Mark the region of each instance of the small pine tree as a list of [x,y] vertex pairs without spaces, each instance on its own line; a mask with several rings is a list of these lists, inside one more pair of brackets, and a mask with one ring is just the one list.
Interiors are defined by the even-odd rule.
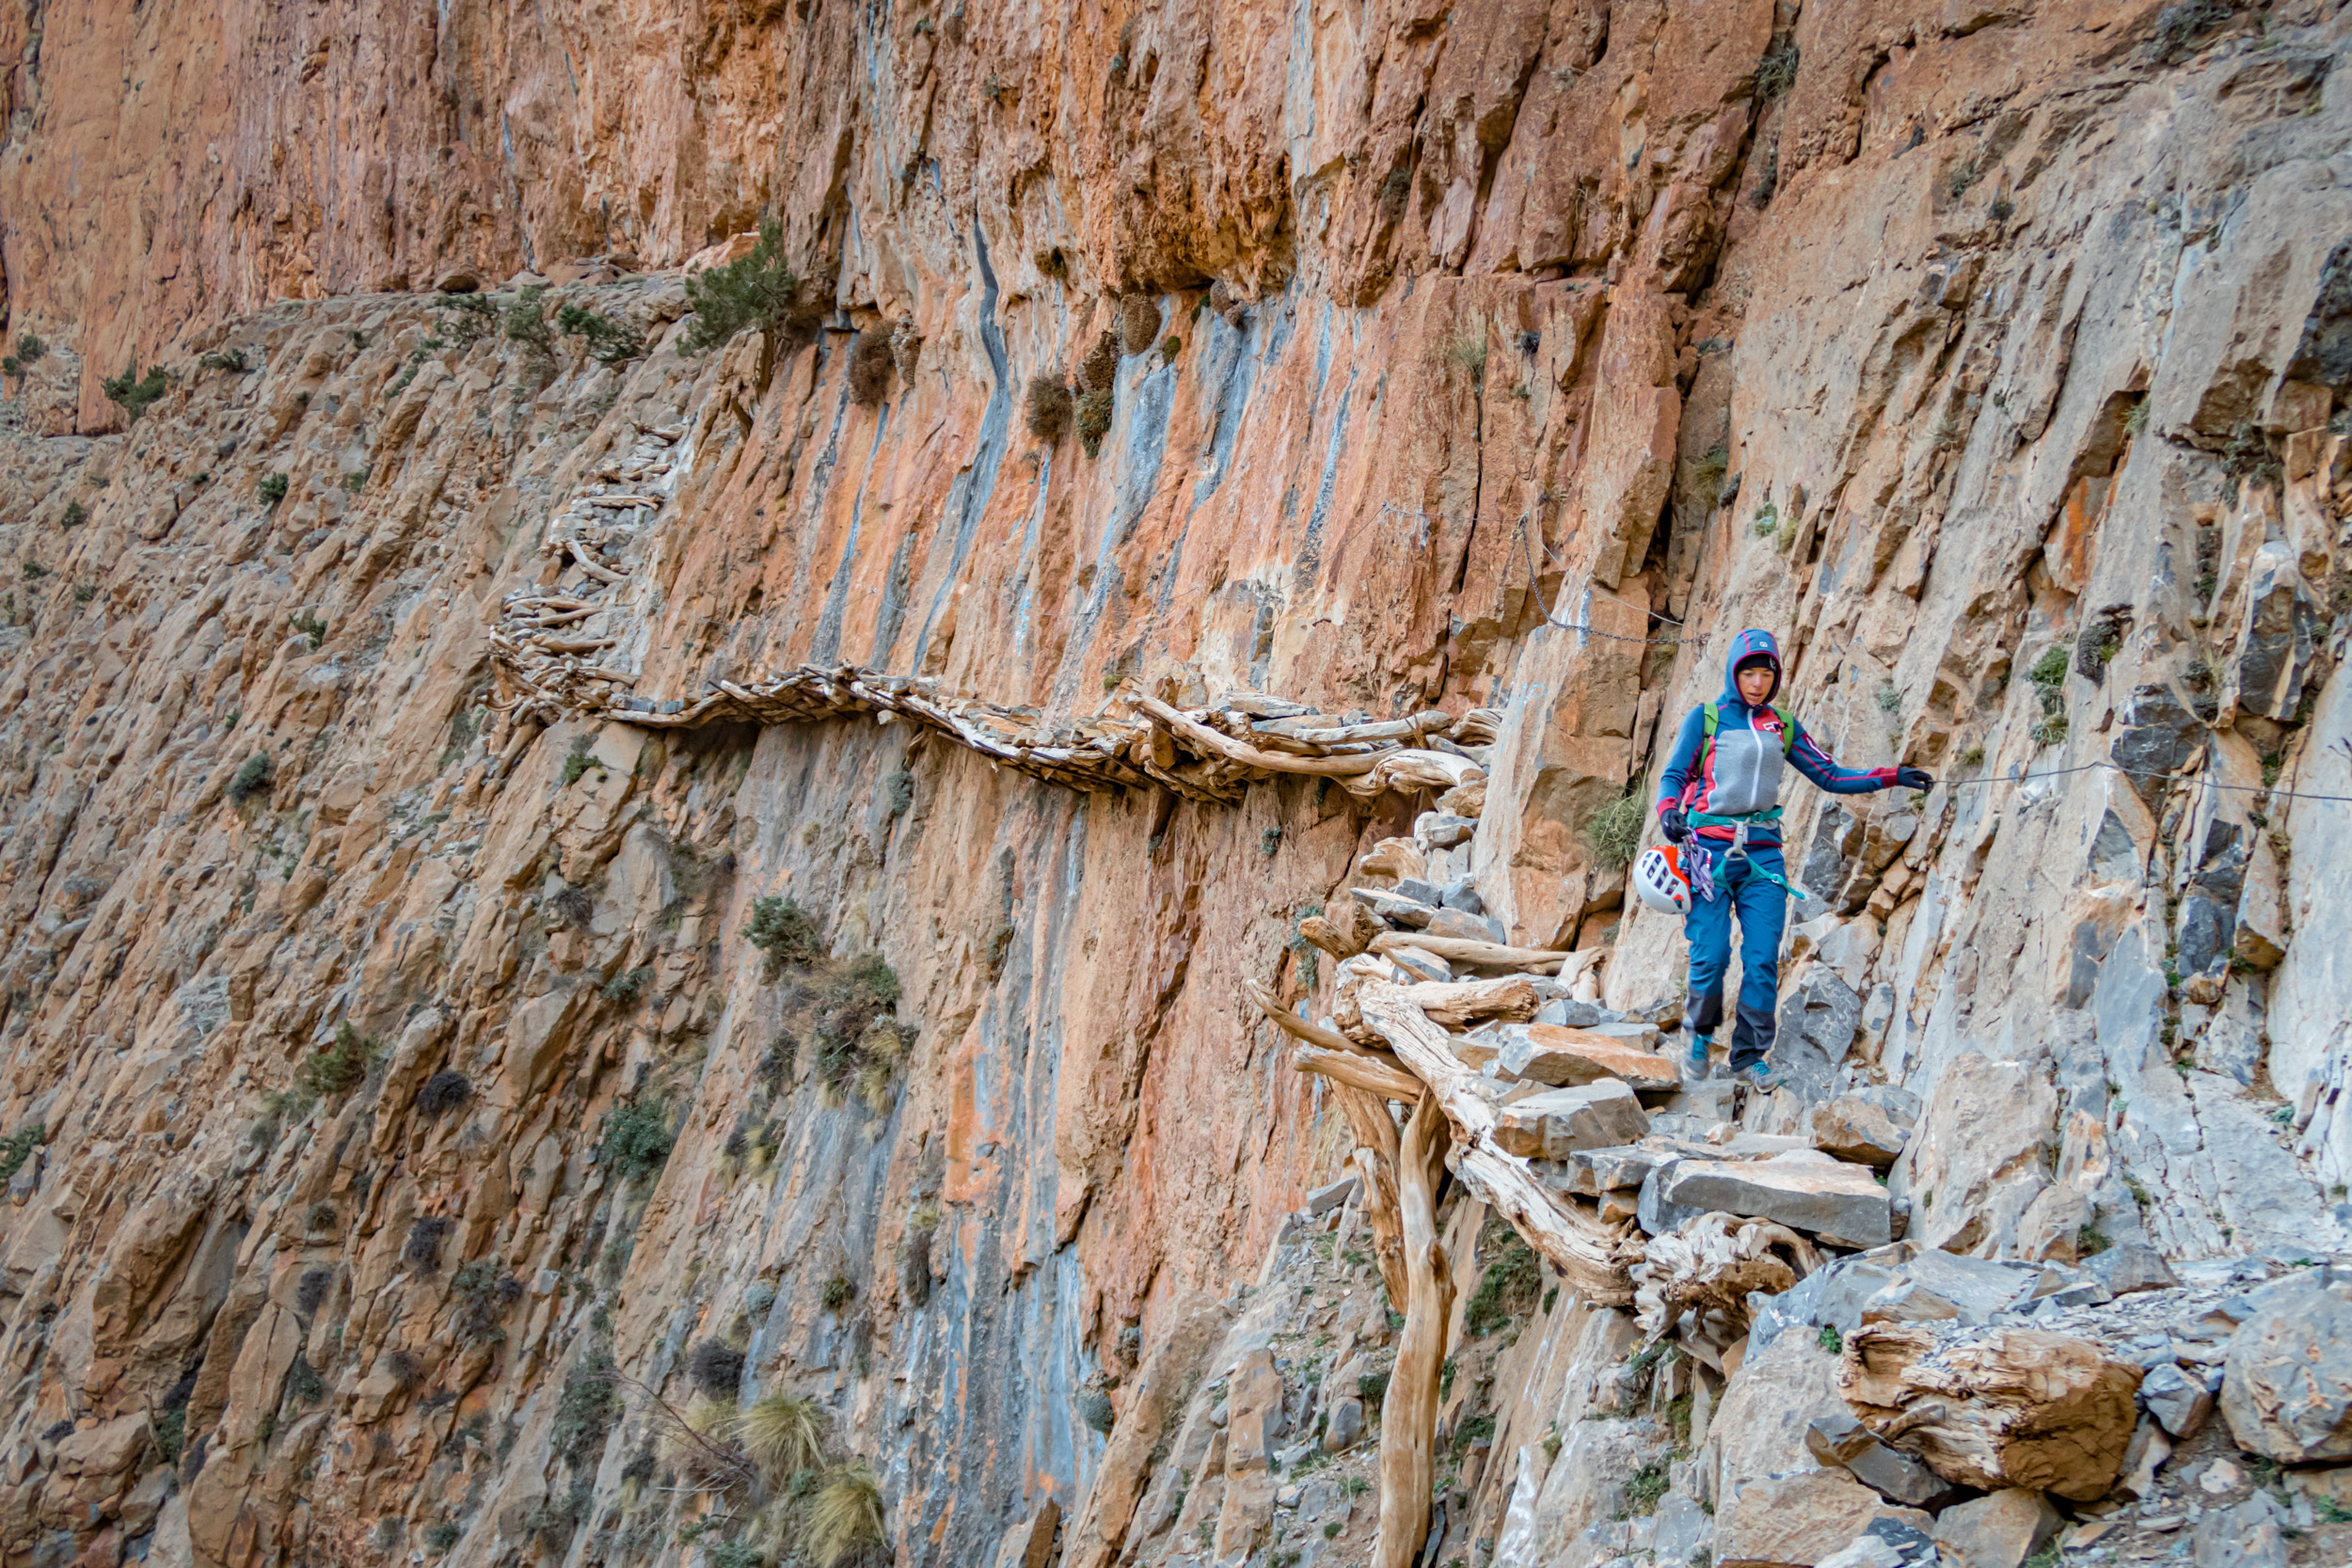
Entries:
[[124,410],[130,422],[135,423],[150,406],[164,396],[168,389],[168,379],[161,366],[151,366],[142,377],[136,373],[135,359],[119,376],[102,379],[101,385],[103,395]]
[[758,242],[749,252],[723,266],[712,268],[686,280],[688,301],[694,316],[678,341],[681,352],[697,356],[722,346],[745,330],[759,330],[761,341],[756,387],[764,392],[776,363],[795,300],[798,279],[787,261],[782,224],[773,218],[762,221]]
[[552,332],[545,316],[542,301],[547,290],[543,284],[524,287],[504,311],[501,319],[503,334],[508,339],[544,352],[551,351]]

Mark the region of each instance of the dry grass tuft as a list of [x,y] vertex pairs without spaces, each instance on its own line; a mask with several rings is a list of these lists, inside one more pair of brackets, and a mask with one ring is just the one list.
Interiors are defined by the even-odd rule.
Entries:
[[863,406],[877,406],[884,401],[890,390],[895,365],[890,338],[886,333],[869,330],[858,334],[850,349],[848,374],[852,400]]
[[841,1564],[860,1561],[886,1546],[887,1539],[882,1500],[877,1480],[869,1468],[860,1465],[838,1471],[813,1498],[807,1511],[808,1526],[805,1544],[817,1568],[840,1568]]
[[1129,356],[1148,352],[1159,335],[1162,323],[1161,307],[1156,299],[1149,295],[1137,293],[1125,296],[1120,302],[1118,315],[1120,336],[1122,348]]
[[1033,437],[1049,444],[1057,442],[1070,428],[1073,412],[1073,400],[1069,388],[1057,377],[1041,372],[1031,377],[1026,388],[1025,405],[1026,428]]
[[754,1403],[735,1423],[734,1433],[771,1486],[782,1487],[796,1474],[822,1466],[822,1449],[828,1422],[822,1408],[814,1400],[780,1394],[768,1396]]

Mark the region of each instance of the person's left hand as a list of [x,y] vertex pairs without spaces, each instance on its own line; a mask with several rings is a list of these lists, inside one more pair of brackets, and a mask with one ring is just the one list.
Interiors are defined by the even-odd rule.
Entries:
[[1931,789],[1935,784],[1933,778],[1923,769],[1906,765],[1896,768],[1896,786],[1914,790],[1924,791]]

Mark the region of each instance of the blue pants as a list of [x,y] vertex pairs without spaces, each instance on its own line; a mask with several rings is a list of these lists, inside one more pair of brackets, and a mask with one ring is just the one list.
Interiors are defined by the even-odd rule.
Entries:
[[[1785,888],[1758,873],[1757,866],[1786,877],[1781,848],[1750,847],[1746,859],[1727,860],[1724,846],[1705,845],[1714,885],[1713,898],[1695,898],[1686,915],[1685,931],[1690,949],[1689,1023],[1695,1035],[1711,1037],[1722,1022],[1735,905],[1740,929],[1742,977],[1739,990],[1730,1065],[1735,1071],[1762,1061],[1773,1043],[1777,992],[1777,958],[1786,920]],[[1705,842],[1695,839],[1686,848],[1687,855]]]

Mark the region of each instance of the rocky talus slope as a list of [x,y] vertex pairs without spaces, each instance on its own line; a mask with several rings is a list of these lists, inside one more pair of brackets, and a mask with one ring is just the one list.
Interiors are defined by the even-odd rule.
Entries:
[[[0,282],[12,367],[0,383],[0,1553],[8,1568],[489,1564],[1342,1565],[2337,1563],[2352,1549],[2352,972],[2332,902],[2352,848],[2352,15],[2332,0],[1991,0],[1113,8],[0,8]],[[1794,786],[1777,1094],[1674,1077],[1682,942],[1623,885],[1664,742],[1745,626],[1781,639],[1794,710],[1846,762],[1924,766],[1936,789],[1831,800]],[[764,214],[796,279],[783,331],[701,348],[687,278],[744,255]]]

